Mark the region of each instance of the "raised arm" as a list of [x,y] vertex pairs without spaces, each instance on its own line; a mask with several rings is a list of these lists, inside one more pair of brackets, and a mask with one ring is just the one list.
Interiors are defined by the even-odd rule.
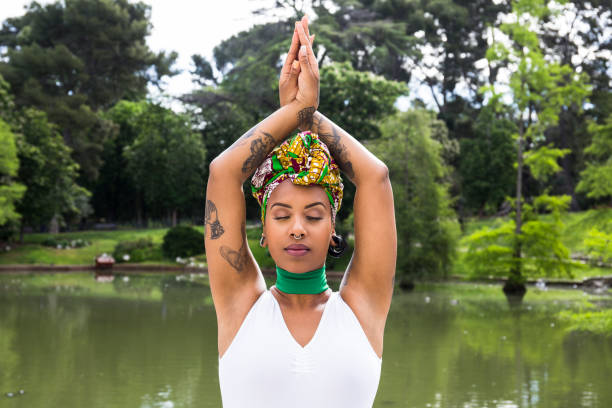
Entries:
[[343,296],[353,296],[360,301],[352,304],[365,302],[372,307],[375,315],[386,316],[390,306],[396,265],[397,243],[393,196],[387,167],[358,141],[323,115],[317,111],[314,115],[311,130],[319,135],[320,139],[324,141],[343,172],[356,185],[356,192],[354,200],[354,217],[355,251],[340,286]]
[[[241,309],[241,303],[252,303],[253,299],[266,288],[264,280],[248,246],[245,225],[245,201],[242,186],[246,179],[251,176],[270,151],[298,127],[311,127],[313,114],[318,104],[318,68],[310,47],[299,50],[299,59],[301,66],[299,80],[302,86],[293,100],[252,128],[212,161],[209,168],[209,177],[207,187],[205,217],[205,244],[211,290],[219,323],[223,320],[230,320],[234,310]],[[300,24],[298,34],[306,38],[306,34]],[[311,59],[315,61],[315,68],[310,65]]]
[[[300,130],[312,130],[324,141],[346,177],[356,185],[356,192],[354,203],[355,252],[340,286],[344,298],[353,297],[352,305],[365,305],[372,310],[373,319],[386,317],[391,301],[396,266],[397,244],[394,210],[393,195],[386,165],[377,158],[358,141],[319,112],[313,114],[312,124],[308,123],[300,124]],[[308,22],[305,17],[302,21],[302,28],[307,34],[301,36],[297,25],[279,83],[279,93],[281,106],[291,100],[292,96],[302,86],[297,82],[302,64],[296,66],[295,51],[300,44],[305,44],[308,37]]]

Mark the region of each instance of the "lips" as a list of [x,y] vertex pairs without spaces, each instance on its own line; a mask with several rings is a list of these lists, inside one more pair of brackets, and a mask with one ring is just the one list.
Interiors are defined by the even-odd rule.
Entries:
[[285,249],[289,255],[296,256],[302,256],[309,252],[310,248],[306,246],[301,244],[292,244],[285,248]]

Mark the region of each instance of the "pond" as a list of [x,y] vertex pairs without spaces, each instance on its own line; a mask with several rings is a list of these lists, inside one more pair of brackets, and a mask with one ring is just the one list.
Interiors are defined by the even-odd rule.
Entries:
[[[215,314],[206,275],[165,275],[145,274],[118,276],[111,282],[96,282],[91,273],[74,274],[0,275],[0,407],[176,407],[220,407]],[[374,407],[612,407],[612,337],[570,331],[557,316],[561,310],[578,310],[590,304],[600,308],[612,308],[611,297],[590,295],[578,290],[546,290],[530,288],[521,307],[510,310],[499,286],[477,284],[423,284],[411,293],[395,293],[386,328],[381,380]],[[338,283],[330,282],[336,291]]]

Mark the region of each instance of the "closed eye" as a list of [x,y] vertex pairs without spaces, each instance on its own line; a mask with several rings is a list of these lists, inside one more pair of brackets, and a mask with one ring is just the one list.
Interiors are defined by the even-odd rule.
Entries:
[[285,216],[281,217],[277,217],[273,218],[276,220],[280,220],[287,219],[290,217],[288,216]]
[[307,216],[306,218],[309,220],[320,220],[323,218],[319,217],[315,217]]

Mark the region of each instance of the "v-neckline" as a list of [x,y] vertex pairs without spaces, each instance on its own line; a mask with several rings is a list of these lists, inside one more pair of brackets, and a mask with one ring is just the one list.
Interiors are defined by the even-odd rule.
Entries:
[[268,290],[269,294],[273,299],[279,310],[280,314],[281,321],[286,333],[291,340],[294,345],[298,348],[303,351],[310,348],[311,346],[317,338],[318,334],[323,323],[326,315],[328,305],[335,293],[332,291],[331,295],[325,304],[324,309],[314,334],[307,344],[304,346],[301,345],[292,334],[289,329],[286,323],[280,304],[273,294],[270,290]]

